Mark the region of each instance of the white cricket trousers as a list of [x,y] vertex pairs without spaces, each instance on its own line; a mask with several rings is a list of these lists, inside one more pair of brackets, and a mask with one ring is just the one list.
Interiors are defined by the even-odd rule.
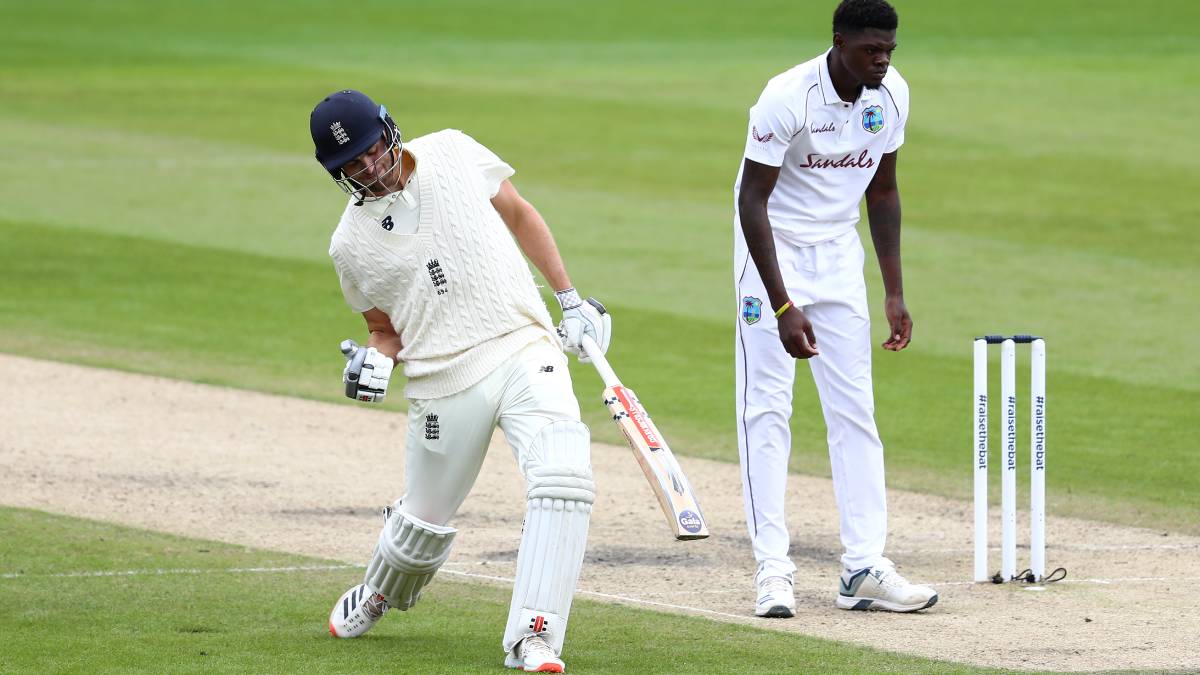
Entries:
[[[863,271],[864,251],[856,230],[812,246],[797,246],[775,237],[778,264],[790,298],[812,322],[819,355],[808,360],[823,411],[843,548],[842,565],[853,571],[875,565],[884,553],[887,525],[883,451],[874,420],[870,324]],[[791,576],[796,568],[788,556],[790,540],[784,510],[791,439],[790,421],[796,363],[780,342],[777,322],[756,267],[748,251],[739,225],[735,223],[735,283],[738,305],[736,340],[736,422],[748,529],[758,567],[756,581],[772,576]]]
[[[530,344],[478,383],[461,392],[440,399],[410,400],[403,510],[434,525],[447,525],[475,483],[496,425],[502,429],[529,487],[548,480],[539,470],[549,466],[570,471],[575,483],[584,472],[590,477],[590,448],[572,387],[566,355],[547,338]],[[527,504],[513,596],[502,645],[508,652],[530,632],[530,620],[549,621],[555,627],[548,640],[556,654],[561,651],[586,541],[591,505],[574,503],[571,508],[557,509],[564,500],[532,499]],[[553,444],[545,432],[560,433],[565,429],[574,431]],[[556,511],[546,512],[551,500]]]
[[439,399],[410,399],[406,448],[404,505],[407,512],[435,525],[446,525],[461,505],[476,481],[494,430],[498,424],[520,465],[524,466],[523,453],[528,450],[535,434],[550,422],[566,420],[579,422],[579,407],[572,388],[566,355],[544,339],[526,347],[478,383],[459,393]]

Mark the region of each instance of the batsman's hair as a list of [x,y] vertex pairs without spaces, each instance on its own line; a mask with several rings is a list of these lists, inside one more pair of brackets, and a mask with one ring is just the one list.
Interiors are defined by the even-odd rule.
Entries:
[[868,29],[877,29],[887,31],[895,30],[898,25],[898,16],[893,6],[885,0],[843,0],[835,10],[833,17],[833,32],[844,34],[862,31]]

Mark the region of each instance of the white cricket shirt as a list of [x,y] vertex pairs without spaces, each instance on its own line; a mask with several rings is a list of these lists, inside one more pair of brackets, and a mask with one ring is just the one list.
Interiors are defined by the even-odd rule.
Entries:
[[[884,155],[901,147],[909,109],[909,90],[906,82],[892,66],[877,89],[864,88],[857,101],[850,103],[841,100],[828,74],[827,52],[772,78],[750,111],[744,157],[762,164],[780,167],[780,176],[768,203],[768,213],[773,231],[786,240],[801,246],[829,240],[853,230],[859,219],[859,204]],[[735,209],[742,179],[740,166],[734,188]]]

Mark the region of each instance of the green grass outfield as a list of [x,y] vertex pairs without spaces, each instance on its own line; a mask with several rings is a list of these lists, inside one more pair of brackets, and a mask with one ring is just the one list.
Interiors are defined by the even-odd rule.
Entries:
[[[361,569],[324,569],[328,561],[177,537],[28,510],[0,509],[0,598],[6,610],[0,613],[0,672],[375,672],[502,672],[503,652],[499,646],[511,591],[495,585],[438,581],[428,587],[419,605],[408,613],[393,612],[363,639],[339,641],[328,636],[327,619],[330,603],[361,575]],[[793,635],[582,600],[575,602],[565,658],[572,672],[600,673],[869,672],[993,672]]]
[[[445,127],[464,128],[517,167],[516,183],[551,222],[578,287],[605,300],[616,318],[611,360],[650,408],[679,452],[734,461],[732,326],[738,306],[731,290],[731,185],[740,159],[746,112],[768,77],[815,54],[828,43],[829,3],[626,2],[583,3],[467,2],[357,4],[352,8],[316,3],[0,3],[0,350],[319,398],[338,398],[339,338],[361,334],[360,321],[343,307],[325,251],[343,200],[311,158],[306,117],[316,99],[337,87],[356,86],[387,102],[409,137]],[[1200,5],[1190,2],[1013,1],[1001,3],[903,2],[896,65],[911,84],[913,107],[901,160],[907,299],[916,323],[914,347],[899,356],[876,349],[878,419],[888,448],[890,485],[962,497],[970,490],[970,338],[981,332],[1039,332],[1049,339],[1048,477],[1050,510],[1200,533],[1200,461],[1193,424],[1200,405],[1200,277],[1196,270],[1200,144],[1192,127],[1199,101]],[[796,403],[794,469],[828,473],[823,428],[810,378],[802,367]],[[577,388],[598,438],[617,440],[596,400],[596,376],[576,367]],[[878,273],[868,261],[879,341]]]
[[[397,2],[336,5],[312,2],[0,2],[0,351],[337,401],[340,338],[361,334],[361,321],[344,308],[325,251],[342,199],[311,157],[306,116],[317,99],[335,88],[358,87],[387,103],[409,137],[452,126],[466,130],[517,167],[516,185],[550,220],[578,287],[605,300],[615,315],[614,364],[645,401],[679,452],[735,461],[732,348],[737,301],[731,290],[731,186],[740,158],[747,110],[769,77],[825,48],[833,2]],[[970,491],[970,337],[981,332],[1036,331],[1049,337],[1049,495],[1051,511],[1200,533],[1200,459],[1193,425],[1200,402],[1198,276],[1200,145],[1193,128],[1199,102],[1200,6],[1189,1],[897,1],[902,17],[895,63],[912,87],[913,110],[901,159],[908,301],[916,321],[915,345],[902,355],[876,352],[878,417],[888,447],[890,484],[964,498]],[[499,669],[497,633],[508,599],[503,588],[438,580],[419,614],[392,618],[364,641],[330,642],[320,618],[354,572],[81,577],[45,575],[110,570],[290,566],[314,561],[19,511],[0,510],[0,575],[0,604],[0,670],[328,671],[374,669],[388,657],[417,669]],[[573,670],[712,670],[926,671],[953,666],[737,627],[580,601],[568,658]],[[794,468],[827,474],[824,432],[811,382],[802,368],[796,403]],[[575,367],[578,391],[598,439],[617,440],[597,400],[596,376]],[[879,276],[868,262],[878,325]]]

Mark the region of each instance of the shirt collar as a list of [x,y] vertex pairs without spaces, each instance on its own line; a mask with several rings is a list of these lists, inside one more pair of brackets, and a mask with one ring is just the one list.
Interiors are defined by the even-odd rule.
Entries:
[[821,91],[825,105],[840,105],[844,103],[841,99],[833,84],[828,71],[828,60],[832,47],[819,58],[818,68],[819,80]]

